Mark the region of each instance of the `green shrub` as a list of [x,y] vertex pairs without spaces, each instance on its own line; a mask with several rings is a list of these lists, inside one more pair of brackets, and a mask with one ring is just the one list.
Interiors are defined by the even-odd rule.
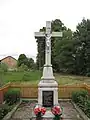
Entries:
[[19,66],[17,71],[21,72],[28,71],[28,67],[26,65],[22,64],[20,67]]
[[8,105],[6,104],[0,104],[0,120],[2,120],[2,119],[10,110]]
[[72,95],[72,99],[82,110],[90,119],[90,98],[87,91],[83,90],[81,91],[73,92]]
[[4,82],[4,78],[3,80],[4,76],[4,70],[3,72],[2,68],[0,68],[0,87],[3,86]]
[[1,63],[0,66],[1,69],[5,72],[9,71],[8,70],[8,66],[4,63]]
[[8,68],[6,64],[4,63],[0,63],[0,87],[3,86],[5,81],[4,80],[4,76],[5,74],[8,70]]
[[10,89],[5,93],[4,98],[7,104],[11,105],[15,103],[20,100],[20,91],[17,89]]
[[88,95],[88,92],[86,90],[82,90],[80,91],[76,91],[72,93],[72,100],[76,103],[80,102],[85,99],[87,99]]
[[84,111],[86,115],[90,118],[90,99],[85,102],[85,106]]

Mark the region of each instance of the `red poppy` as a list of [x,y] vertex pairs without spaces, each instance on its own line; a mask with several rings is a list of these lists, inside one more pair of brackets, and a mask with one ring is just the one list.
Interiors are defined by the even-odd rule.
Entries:
[[34,110],[35,115],[37,115],[41,113],[41,115],[44,115],[46,111],[46,108],[42,107],[35,107]]
[[51,110],[54,115],[61,115],[62,114],[62,110],[61,110],[60,106],[54,106]]

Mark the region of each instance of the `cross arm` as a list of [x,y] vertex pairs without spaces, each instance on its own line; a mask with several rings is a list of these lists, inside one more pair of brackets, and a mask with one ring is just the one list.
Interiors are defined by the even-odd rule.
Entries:
[[34,34],[35,38],[41,37],[45,37],[45,32],[35,32]]
[[[41,37],[45,37],[45,32],[35,32],[34,34],[35,38]],[[62,37],[62,32],[52,32],[51,37]]]
[[52,32],[52,37],[62,37],[62,32]]

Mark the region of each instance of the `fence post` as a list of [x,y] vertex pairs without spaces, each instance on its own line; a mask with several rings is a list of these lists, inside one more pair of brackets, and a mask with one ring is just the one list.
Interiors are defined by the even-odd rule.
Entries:
[[2,104],[4,100],[4,97],[3,92],[4,91],[0,90],[0,104]]
[[90,94],[90,86],[86,84],[85,87],[88,92],[89,96]]

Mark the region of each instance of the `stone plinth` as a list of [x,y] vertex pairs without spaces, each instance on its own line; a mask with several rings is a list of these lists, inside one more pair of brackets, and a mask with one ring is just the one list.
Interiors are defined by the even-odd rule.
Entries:
[[42,104],[40,105],[47,107],[51,107],[56,104],[58,104],[58,85],[56,81],[54,80],[41,80],[38,85],[38,104]]
[[[44,80],[46,80],[44,81],[48,83],[49,81],[52,82],[56,81],[55,80],[55,76],[54,78],[53,73],[52,65],[44,65],[43,71],[43,75],[41,79]],[[43,80],[42,82],[44,82]],[[52,80],[53,80],[54,81],[52,81]]]

